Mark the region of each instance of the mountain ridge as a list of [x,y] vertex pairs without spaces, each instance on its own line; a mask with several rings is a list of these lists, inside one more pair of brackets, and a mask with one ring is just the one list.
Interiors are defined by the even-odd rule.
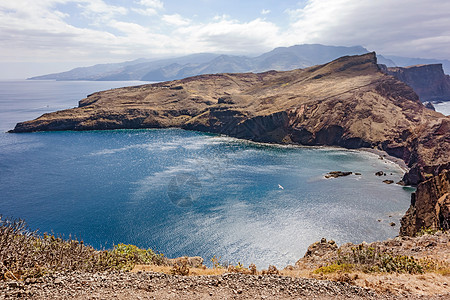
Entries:
[[[284,71],[326,63],[339,57],[347,55],[358,55],[370,52],[366,48],[359,46],[346,47],[342,46],[328,46],[317,44],[304,44],[287,47],[279,47],[255,57],[206,53],[194,54],[180,57],[158,60],[151,60],[141,59],[128,62],[113,64],[102,64],[89,67],[79,68],[64,72],[31,77],[30,80],[129,80],[162,81],[181,79],[187,77],[204,74],[219,73],[262,72],[271,70]],[[378,60],[389,67],[407,65],[401,64],[396,64],[392,59],[379,55]],[[229,66],[217,65],[215,60],[220,57],[228,59]],[[412,66],[415,59],[395,57],[403,62],[407,62]],[[177,69],[172,68],[174,63],[180,64]],[[450,62],[448,62],[448,72],[450,72]],[[80,73],[82,70],[86,74]],[[418,60],[422,62],[427,60]]]

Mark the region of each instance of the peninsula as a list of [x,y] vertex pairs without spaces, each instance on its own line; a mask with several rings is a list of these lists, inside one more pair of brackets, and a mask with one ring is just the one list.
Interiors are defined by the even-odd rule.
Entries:
[[351,149],[362,148],[375,148],[402,159],[411,170],[403,178],[405,184],[418,185],[417,196],[412,198],[412,206],[402,221],[401,234],[413,235],[422,227],[442,228],[448,226],[450,206],[449,190],[450,148],[450,118],[424,107],[411,87],[383,71],[383,67],[378,65],[375,52],[362,55],[341,57],[329,63],[304,69],[280,72],[272,71],[257,74],[249,73],[202,75],[168,82],[116,89],[95,93],[80,101],[79,107],[45,114],[35,120],[19,123],[10,132],[23,132],[69,130],[95,130],[175,127],[184,129],[216,133],[261,142],[306,145],[333,145]]

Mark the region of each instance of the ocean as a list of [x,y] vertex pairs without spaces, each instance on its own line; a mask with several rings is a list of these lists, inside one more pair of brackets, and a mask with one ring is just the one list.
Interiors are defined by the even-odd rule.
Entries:
[[[4,133],[17,122],[36,118],[43,113],[76,106],[78,101],[95,91],[145,82],[104,82],[2,81],[0,87],[0,214],[8,217],[25,219],[31,229],[75,236],[97,249],[110,248],[119,243],[130,243],[145,248],[151,248],[169,257],[187,256],[202,256],[207,264],[214,255],[224,262],[249,264],[254,263],[261,269],[271,264],[281,268],[294,263],[305,254],[308,246],[324,237],[340,243],[383,240],[397,236],[401,217],[409,207],[412,188],[381,182],[386,179],[400,180],[404,172],[400,167],[371,153],[328,147],[281,146],[255,143],[228,137],[176,129],[94,131],[80,132],[49,132],[14,134]],[[330,179],[323,178],[327,172],[336,170],[358,172],[362,174]],[[374,176],[380,170],[388,174],[382,177]]]

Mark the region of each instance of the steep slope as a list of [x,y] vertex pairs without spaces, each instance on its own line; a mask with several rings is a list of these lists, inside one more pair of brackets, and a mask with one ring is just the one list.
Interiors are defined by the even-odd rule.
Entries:
[[401,221],[401,225],[400,234],[413,236],[422,229],[427,229],[429,228],[435,230],[441,229],[446,230],[450,230],[450,171],[447,170],[419,184],[416,192],[412,200],[412,204]]
[[404,67],[416,65],[440,64],[442,64],[445,74],[450,74],[450,61],[445,59],[433,59],[415,58],[396,56],[386,55],[385,58],[386,58],[396,63],[394,64],[396,65],[391,65],[380,61],[380,63],[386,64],[387,66],[392,67],[396,66],[400,67]]
[[450,101],[450,76],[445,74],[442,67],[442,64],[430,64],[428,65],[420,65],[405,67],[394,67],[384,68],[386,73],[411,86],[418,95],[422,102],[431,101]]

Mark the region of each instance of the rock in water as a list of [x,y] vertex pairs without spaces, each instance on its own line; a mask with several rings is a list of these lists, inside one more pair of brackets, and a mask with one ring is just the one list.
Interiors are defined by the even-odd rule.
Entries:
[[329,172],[326,176],[325,174],[325,178],[334,178],[348,176],[352,174],[352,172],[335,171],[331,171],[333,172]]
[[430,102],[424,102],[423,105],[427,108],[432,110],[435,111],[435,109],[434,105]]

